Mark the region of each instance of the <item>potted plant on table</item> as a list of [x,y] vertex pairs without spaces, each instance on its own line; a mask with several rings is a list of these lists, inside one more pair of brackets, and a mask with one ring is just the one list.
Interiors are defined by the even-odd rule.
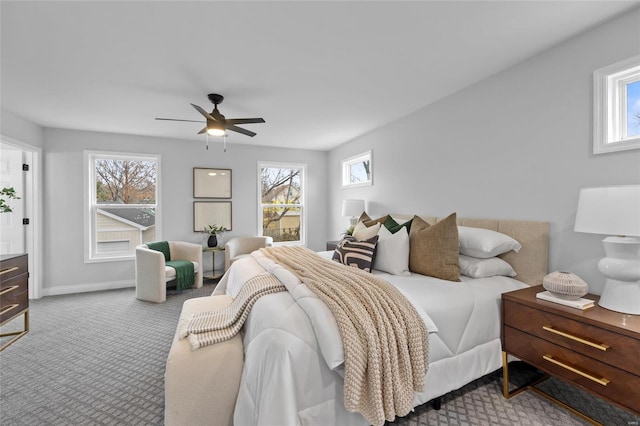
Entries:
[[215,224],[211,225],[206,225],[203,230],[203,232],[209,235],[207,243],[208,247],[216,247],[218,243],[217,239],[217,235],[221,235],[223,233],[227,230],[224,226],[218,226]]

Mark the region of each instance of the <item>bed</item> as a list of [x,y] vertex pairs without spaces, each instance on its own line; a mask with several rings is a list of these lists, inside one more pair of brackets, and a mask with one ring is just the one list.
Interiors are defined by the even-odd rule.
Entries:
[[[348,425],[370,424],[362,415],[345,410],[343,389],[344,367],[340,344],[333,341],[336,326],[322,309],[314,311],[315,301],[285,291],[261,297],[254,305],[243,328],[244,362],[233,418],[235,425],[335,424]],[[499,256],[514,268],[515,278],[501,275],[481,278],[461,277],[458,283],[413,273],[397,275],[373,269],[372,273],[388,281],[411,301],[424,320],[428,331],[429,365],[422,391],[415,393],[413,401],[414,407],[439,397],[501,367],[500,318],[500,295],[505,292],[540,283],[547,270],[547,250],[548,226],[545,222],[458,218],[457,223],[462,227],[488,229],[510,237],[520,243],[521,247],[517,253],[512,250]],[[277,275],[282,268],[277,263],[255,252],[250,258],[234,263],[212,295],[234,295],[242,282],[266,270]],[[437,224],[439,217],[420,217],[428,224]],[[330,258],[333,252],[320,252],[320,256]],[[400,215],[392,215],[399,222],[406,218]]]

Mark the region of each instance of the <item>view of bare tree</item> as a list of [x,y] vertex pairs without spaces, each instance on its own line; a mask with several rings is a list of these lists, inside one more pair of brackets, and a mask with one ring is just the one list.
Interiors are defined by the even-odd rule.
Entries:
[[127,160],[100,159],[95,161],[96,167],[96,193],[97,201],[118,204],[144,204],[155,203],[156,164],[154,162]]
[[[261,169],[261,193],[262,203],[273,206],[263,208],[263,229],[266,236],[270,225],[278,222],[290,212],[300,208],[290,206],[299,203],[301,194],[301,169],[295,168],[285,168],[265,167]],[[295,234],[299,234],[299,225],[298,230],[291,233]],[[278,235],[273,237],[277,239]]]

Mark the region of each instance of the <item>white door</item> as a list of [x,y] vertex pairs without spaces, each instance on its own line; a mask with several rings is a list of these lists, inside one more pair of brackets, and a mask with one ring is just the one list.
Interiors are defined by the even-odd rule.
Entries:
[[22,223],[24,216],[25,195],[24,190],[24,174],[22,170],[23,158],[23,153],[21,149],[6,144],[0,143],[0,189],[13,187],[17,195],[21,199],[8,200],[4,197],[6,201],[13,211],[9,213],[0,213],[0,254],[16,254],[25,252],[25,240],[26,232],[25,227]]

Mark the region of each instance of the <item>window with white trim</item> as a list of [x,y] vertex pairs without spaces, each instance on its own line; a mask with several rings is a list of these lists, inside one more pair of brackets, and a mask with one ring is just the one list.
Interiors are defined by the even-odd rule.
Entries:
[[342,160],[342,188],[368,185],[372,185],[372,155],[371,151],[368,151]]
[[594,71],[594,130],[593,153],[598,154],[640,148],[640,55]]
[[158,201],[160,156],[144,154],[131,154],[93,151],[85,151],[85,262],[119,261],[134,258],[136,245],[162,239],[157,225],[160,211]]
[[305,244],[306,217],[304,188],[306,177],[306,164],[274,163],[258,162],[258,212],[259,234],[273,237],[275,245],[286,245]]

